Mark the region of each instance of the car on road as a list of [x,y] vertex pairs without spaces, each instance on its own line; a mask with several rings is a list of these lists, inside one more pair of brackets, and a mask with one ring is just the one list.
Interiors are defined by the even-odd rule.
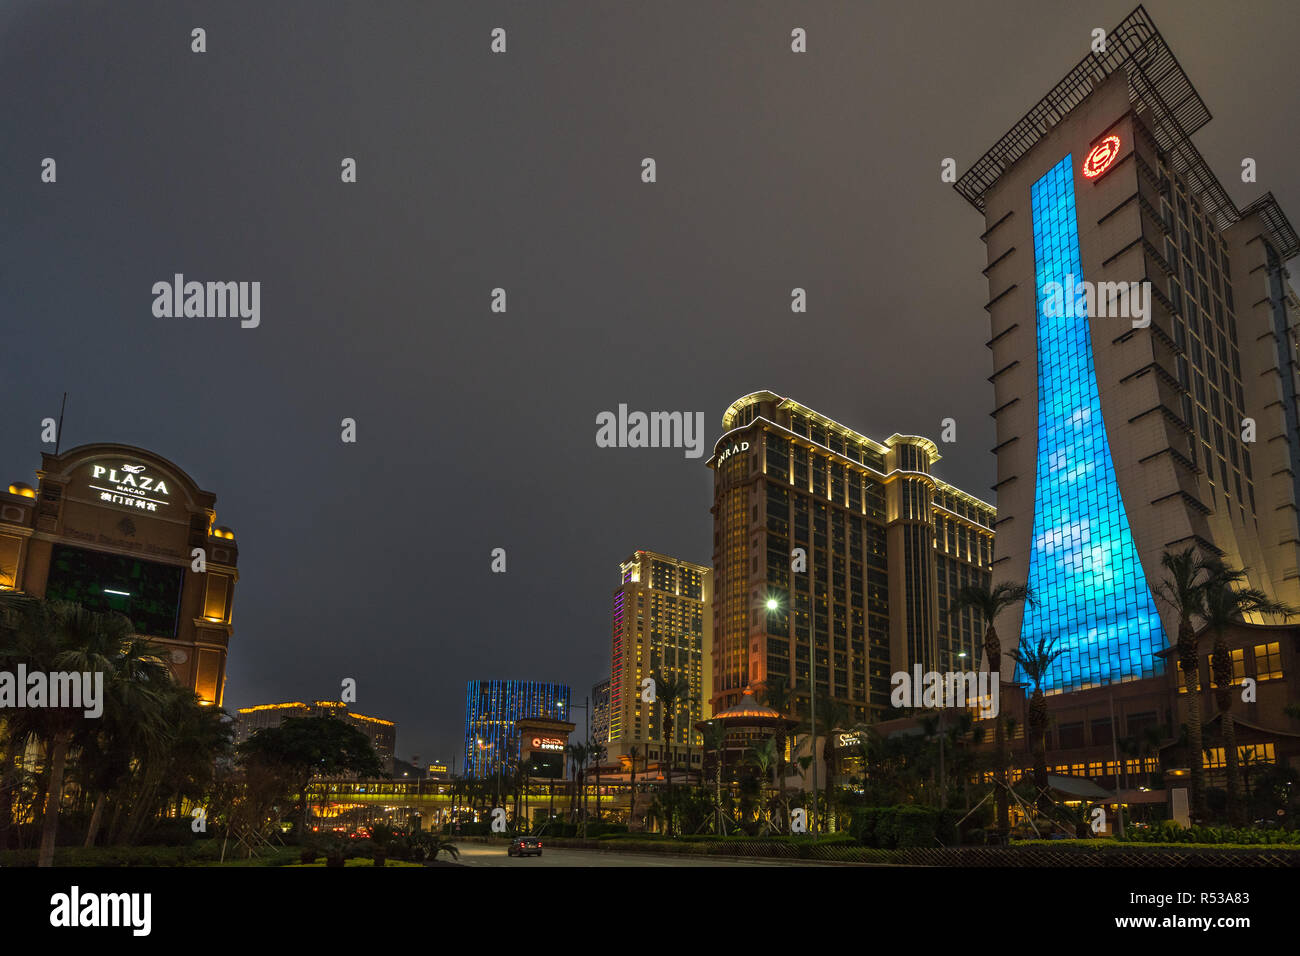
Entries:
[[513,856],[542,855],[542,842],[540,837],[519,835],[513,838],[507,852],[509,856]]

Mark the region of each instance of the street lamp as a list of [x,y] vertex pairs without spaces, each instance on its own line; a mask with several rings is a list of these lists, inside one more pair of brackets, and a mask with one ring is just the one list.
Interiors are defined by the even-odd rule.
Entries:
[[[816,594],[815,581],[810,580],[809,596],[810,600],[810,716],[811,744],[810,749],[813,779],[812,795],[813,811],[809,824],[809,833],[815,832],[819,811],[817,760],[816,705],[816,608]],[[779,609],[780,603],[776,597],[769,595],[766,601],[766,606],[769,613]]]

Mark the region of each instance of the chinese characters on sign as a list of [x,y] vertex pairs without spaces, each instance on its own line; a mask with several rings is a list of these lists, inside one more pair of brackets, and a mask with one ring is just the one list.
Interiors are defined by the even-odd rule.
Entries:
[[159,506],[167,506],[170,493],[166,480],[145,474],[147,465],[124,463],[117,467],[94,464],[91,468],[89,488],[97,492],[100,501],[157,513]]

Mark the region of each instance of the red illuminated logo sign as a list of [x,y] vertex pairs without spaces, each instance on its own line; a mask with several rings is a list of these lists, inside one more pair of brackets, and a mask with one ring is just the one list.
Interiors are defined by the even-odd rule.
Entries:
[[1119,137],[1115,135],[1109,135],[1090,151],[1083,164],[1082,173],[1087,178],[1096,178],[1110,168],[1118,157],[1121,143]]

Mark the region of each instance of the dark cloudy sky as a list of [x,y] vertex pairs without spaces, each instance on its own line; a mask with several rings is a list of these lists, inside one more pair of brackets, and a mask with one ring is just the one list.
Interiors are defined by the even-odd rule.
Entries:
[[[235,528],[241,551],[226,706],[337,695],[343,677],[358,679],[358,709],[399,721],[398,754],[448,760],[460,745],[466,679],[499,676],[568,681],[579,699],[609,670],[610,600],[618,561],[637,548],[711,562],[710,471],[677,450],[597,449],[595,415],[619,407],[705,412],[710,447],[727,404],[759,387],[786,394],[878,439],[897,431],[936,436],[943,416],[959,421],[938,473],[987,499],[994,469],[981,218],[938,178],[944,156],[963,170],[1087,52],[1091,28],[1116,26],[1133,3],[677,2],[13,2],[0,5],[0,342],[0,479],[32,481],[40,460],[39,424],[70,391],[64,447],[103,440],[140,444],[176,461],[218,497],[218,520]],[[1152,2],[1146,6],[1215,116],[1195,142],[1240,204],[1269,188],[1300,222],[1300,88],[1293,71],[1299,30],[1293,3]],[[262,326],[244,331],[234,319],[155,319],[150,286],[179,272],[192,279],[261,281]],[[1243,155],[1258,159],[1260,184],[1246,187],[1237,175]],[[808,314],[788,310],[793,286],[808,289]],[[489,312],[490,289],[507,288],[509,312]],[[809,53],[789,52],[791,28],[807,29]],[[340,183],[340,160],[356,157],[359,183]],[[641,158],[657,159],[658,184],[640,183]],[[358,444],[340,442],[341,418],[358,420]],[[508,53],[490,54],[489,32],[507,29]],[[58,184],[38,181],[45,156],[57,159]],[[489,553],[507,548],[508,573],[490,573]],[[189,52],[193,27],[207,29],[207,54]]]

